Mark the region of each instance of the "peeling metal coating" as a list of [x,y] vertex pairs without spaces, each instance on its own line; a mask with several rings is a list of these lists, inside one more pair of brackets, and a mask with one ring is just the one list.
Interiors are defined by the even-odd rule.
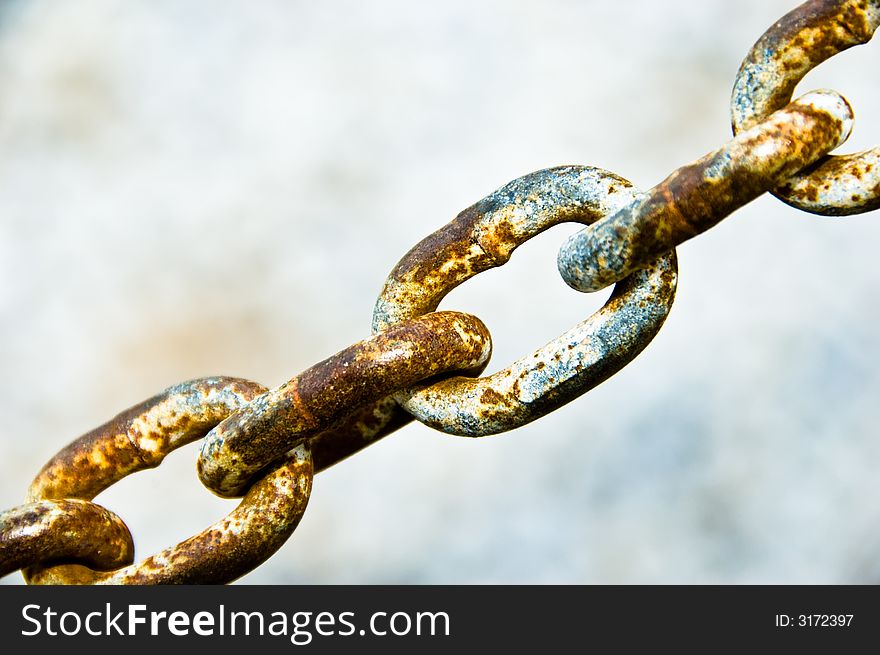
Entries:
[[662,182],[614,214],[570,237],[559,251],[558,264],[559,272],[570,286],[584,292],[596,291],[622,279],[680,244],[712,227],[732,212],[772,188],[843,142],[851,131],[852,113],[848,104],[840,95],[829,90],[809,93],[739,134],[719,149],[675,171]]
[[[130,473],[157,466],[170,451],[202,437],[214,426],[267,390],[262,386],[246,380],[226,377],[211,377],[179,384],[123,412],[107,423],[79,438],[52,458],[33,481],[28,494],[30,500],[77,498],[87,500]],[[124,584],[149,583],[214,583],[230,581],[253,569],[277,550],[295,528],[307,503],[312,473],[311,455],[307,449],[299,449],[290,462],[259,480],[237,508],[227,517],[194,537],[151,557],[112,573],[101,573],[77,564],[54,567],[35,566],[25,571],[26,581],[33,583],[71,584],[100,583]],[[100,545],[100,536],[90,530],[90,524],[72,522],[75,537]]]
[[310,495],[313,475],[312,461],[307,445],[300,445],[290,453],[288,461],[253,484],[238,507],[227,516],[195,536],[132,565],[110,572],[100,572],[75,564],[49,568],[33,567],[25,570],[25,577],[29,584],[111,584],[115,585],[178,584],[222,584],[231,582],[262,563],[282,546],[296,528],[305,510]]
[[[199,477],[205,486],[224,498],[239,495],[260,470],[276,461],[299,442],[315,438],[358,412],[351,425],[362,438],[350,432],[347,443],[337,442],[344,450],[350,446],[366,445],[375,440],[376,426],[385,426],[393,420],[402,425],[386,396],[426,378],[453,371],[479,375],[491,355],[491,338],[484,324],[475,317],[455,312],[437,312],[406,322],[358,343],[317,364],[286,383],[258,397],[241,410],[215,427],[206,437],[198,462]],[[338,457],[332,446],[326,446],[328,461]],[[329,445],[333,438],[324,435],[319,441]]]
[[133,561],[134,549],[132,538],[128,528],[119,517],[105,508],[86,500],[52,500],[28,503],[0,513],[0,577],[26,566],[38,563],[81,561],[94,569],[105,570],[115,569],[129,564]]
[[[576,398],[612,375],[635,357],[649,343],[663,323],[673,302],[677,276],[675,256],[672,252],[618,286],[607,303],[597,313],[542,348],[492,376],[477,379],[454,377],[430,384],[415,386],[394,395],[398,402],[422,422],[447,433],[473,437],[494,434],[519,427]],[[633,201],[639,194],[627,180],[596,167],[568,166],[539,171],[517,179],[461,213],[454,220],[416,245],[393,269],[374,308],[373,332],[389,329],[397,323],[434,310],[449,291],[480,272],[506,263],[517,246],[552,226],[564,222],[591,223]]]
[[[869,42],[880,23],[880,0],[812,0],[801,5],[774,24],[756,43],[743,61],[734,84],[731,102],[731,115],[734,134],[746,129],[788,103],[796,86],[810,70],[832,56],[851,47]],[[831,216],[855,214],[880,208],[880,146],[864,152],[842,156],[826,156],[805,171],[796,174],[772,191],[774,195],[794,207],[813,213]]]

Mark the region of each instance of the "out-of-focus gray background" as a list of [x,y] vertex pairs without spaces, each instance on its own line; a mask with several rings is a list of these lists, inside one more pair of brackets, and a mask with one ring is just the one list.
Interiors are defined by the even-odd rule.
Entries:
[[[0,506],[17,505],[35,472],[61,446],[124,409],[181,380],[215,374],[239,375],[274,386],[369,333],[372,305],[391,266],[417,241],[496,188],[532,170],[565,163],[596,164],[647,187],[729,138],[728,99],[737,68],[755,39],[797,3],[790,0],[626,2],[285,2],[5,0],[0,17]],[[505,435],[469,441],[413,425],[318,477],[306,516],[288,544],[243,583],[851,583],[880,581],[879,302],[880,215],[836,219],[811,217],[765,196],[680,250],[679,298],[662,332],[639,359],[591,393],[541,421]],[[520,248],[510,263],[457,289],[440,307],[479,314],[495,337],[492,371],[541,345],[598,307],[607,295],[585,296],[568,289],[555,271],[556,249],[575,226],[561,226]],[[171,455],[160,468],[130,477],[97,498],[129,522],[141,557],[190,536],[235,507],[203,490],[194,475],[195,445]],[[844,152],[880,143],[878,43],[842,53],[809,76],[798,92],[829,86],[845,94],[856,110],[856,129]]]

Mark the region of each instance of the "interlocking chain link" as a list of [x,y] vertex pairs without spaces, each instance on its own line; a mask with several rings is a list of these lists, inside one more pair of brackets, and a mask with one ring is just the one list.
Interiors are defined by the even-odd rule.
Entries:
[[[451,371],[480,372],[491,355],[491,341],[488,331],[478,318],[455,312],[437,312],[406,322],[350,347],[314,366],[288,382],[262,395],[216,426],[206,437],[198,463],[200,480],[217,495],[233,497],[240,495],[248,486],[256,473],[280,457],[299,442],[316,436],[348,416],[355,409],[378,402],[394,391],[423,379]],[[384,428],[380,417],[375,429]]]
[[[734,133],[746,129],[789,102],[795,87],[809,71],[830,57],[853,46],[869,42],[880,22],[880,3],[856,1],[827,1],[804,4],[786,15],[761,37],[745,58],[735,81],[731,105],[731,113]],[[785,202],[802,210],[827,216],[857,214],[880,207],[880,146],[864,152],[843,156],[826,155],[808,169],[790,176],[771,193]]]
[[[620,283],[606,304],[595,314],[534,353],[514,362],[511,366],[487,378],[452,377],[427,386],[400,391],[394,398],[421,422],[449,433],[470,436],[490,435],[519,427],[576,398],[619,370],[643,350],[660,329],[673,303],[677,277],[676,259],[673,252]],[[415,246],[397,265],[387,280],[374,309],[373,330],[379,334],[402,321],[434,310],[449,291],[478,273],[505,263],[518,245],[554,225],[569,221],[589,224],[613,212],[639,194],[627,180],[597,168],[571,166],[540,171],[515,180],[460,214],[456,219]]]
[[[880,23],[880,0],[811,0],[788,14],[762,35],[745,59],[734,84],[731,113],[735,137],[717,150],[677,171],[645,193],[613,173],[585,165],[552,168],[526,175],[502,187],[417,244],[391,271],[373,311],[373,336],[349,347],[270,391],[251,381],[226,377],[205,378],[175,385],[74,441],[51,459],[33,481],[24,504],[0,514],[0,576],[22,568],[28,583],[116,584],[221,583],[233,581],[270,557],[293,533],[308,504],[313,475],[389,434],[415,418],[446,433],[478,437],[514,429],[565,404],[613,375],[638,355],[660,330],[674,300],[677,277],[675,246],[710,228],[740,207],[768,191],[797,208],[827,216],[859,213],[880,208],[880,148],[842,158],[828,155],[848,138],[854,117],[847,101],[834,91],[812,91],[791,102],[793,89],[809,70],[837,52],[869,40]],[[588,225],[562,245],[557,264],[564,280],[579,291],[594,291],[616,283],[612,296],[599,311],[545,346],[490,377],[479,378],[491,355],[491,336],[480,320],[467,314],[435,311],[447,292],[482,271],[504,264],[522,242],[563,221]],[[135,564],[132,536],[121,518],[91,501],[99,493],[132,472],[158,466],[170,451],[204,437],[197,468],[200,480],[220,497],[243,497],[235,511],[193,537]]]
[[813,163],[846,140],[851,130],[852,112],[847,102],[835,92],[814,92],[805,95],[737,136],[722,147],[691,164],[681,167],[659,184],[612,216],[569,238],[561,249],[558,260],[560,273],[569,285],[580,291],[597,291],[623,278],[646,265],[659,255],[712,227],[738,208],[777,186],[794,173]]

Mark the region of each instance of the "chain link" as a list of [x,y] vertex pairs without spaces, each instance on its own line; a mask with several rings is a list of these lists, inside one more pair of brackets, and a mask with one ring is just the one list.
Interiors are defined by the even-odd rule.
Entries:
[[491,339],[485,326],[476,317],[454,312],[436,312],[398,325],[367,340],[360,342],[317,364],[286,383],[260,396],[215,427],[206,437],[198,462],[199,476],[203,484],[220,496],[234,497],[243,493],[255,475],[301,441],[315,437],[345,418],[355,409],[379,402],[394,391],[426,378],[451,371],[480,372],[491,356]]
[[[540,349],[487,378],[452,377],[430,385],[400,391],[394,398],[421,422],[448,433],[470,436],[485,436],[513,429],[536,419],[583,394],[626,365],[643,350],[660,329],[673,303],[677,278],[677,263],[673,252],[621,283],[604,306],[594,315]],[[381,333],[400,321],[434,310],[450,290],[479,273],[504,264],[519,245],[552,226],[564,222],[592,223],[640,195],[627,180],[598,168],[569,166],[540,171],[518,178],[460,214],[457,218],[415,246],[395,267],[385,284],[374,310],[373,332]]]
[[[374,309],[372,337],[351,346],[271,390],[244,379],[220,377],[185,382],[131,408],[67,446],[48,462],[30,486],[26,503],[0,514],[0,576],[22,568],[28,583],[94,584],[223,583],[233,581],[270,557],[293,533],[308,504],[313,475],[416,419],[450,434],[481,436],[514,429],[567,403],[613,375],[638,355],[658,332],[671,309],[678,277],[674,247],[711,227],[740,207],[768,191],[797,208],[826,215],[856,214],[880,207],[880,148],[841,158],[827,154],[846,140],[852,128],[852,110],[845,99],[834,91],[813,91],[790,103],[793,89],[809,70],[837,52],[869,40],[880,23],[880,0],[810,0],[787,15],[760,37],[737,74],[732,97],[733,139],[717,150],[678,170],[648,192],[640,192],[620,176],[594,167],[568,166],[534,172],[503,186],[418,244],[392,269]],[[563,279],[581,292],[618,284],[601,310],[545,346],[490,377],[479,378],[491,355],[491,337],[480,320],[467,314],[434,311],[449,291],[482,271],[504,264],[522,242],[563,221],[588,225],[561,247],[558,262]],[[197,468],[202,483],[221,497],[243,497],[235,511],[194,537],[134,564],[133,540],[122,519],[90,500],[132,472],[158,466],[170,451],[204,437]]]
[[833,92],[814,92],[805,95],[734,138],[716,151],[675,171],[662,182],[615,214],[568,239],[560,250],[558,261],[560,273],[569,285],[580,291],[597,291],[644,267],[656,257],[712,227],[735,210],[773,188],[845,141],[851,131],[852,111],[845,99]]
[[[739,133],[788,103],[796,86],[809,71],[830,57],[853,46],[869,42],[880,22],[880,2],[824,0],[820,2],[808,2],[786,15],[766,32],[747,55],[735,80],[731,103],[731,114],[734,133]],[[801,210],[827,216],[856,214],[880,208],[880,146],[864,152],[843,156],[826,155],[807,170],[791,175],[772,192],[776,197]]]

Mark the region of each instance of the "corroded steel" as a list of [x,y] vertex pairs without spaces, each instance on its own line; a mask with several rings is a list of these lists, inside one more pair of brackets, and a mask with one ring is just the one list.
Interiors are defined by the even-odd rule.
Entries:
[[[27,503],[0,514],[0,575],[24,566],[26,581],[37,583],[147,584],[229,582],[260,564],[286,541],[305,512],[314,475],[417,418],[448,433],[479,436],[516,428],[575,398],[622,368],[648,344],[664,322],[674,298],[677,276],[674,247],[715,224],[768,189],[797,207],[824,214],[856,213],[880,207],[880,148],[849,157],[826,156],[850,134],[853,113],[844,99],[832,91],[812,92],[789,104],[794,87],[809,70],[840,50],[868,41],[880,23],[880,0],[811,0],[779,21],[757,42],[740,69],[731,101],[735,138],[714,152],[678,170],[645,194],[636,190],[625,179],[593,167],[569,166],[543,170],[515,180],[468,209],[412,249],[392,271],[374,308],[372,338],[353,345],[273,390],[238,378],[206,378],[180,384],[128,410],[69,445],[49,461],[30,486]],[[478,379],[491,353],[491,339],[482,321],[466,314],[434,311],[448,291],[480,272],[504,264],[518,245],[555,224],[570,221],[590,225],[563,245],[559,258],[560,273],[577,290],[592,291],[619,282],[605,305],[592,316],[547,345],[495,375]],[[245,495],[235,511],[192,538],[134,564],[131,533],[119,517],[89,500],[130,473],[159,465],[169,451],[206,435],[197,467],[203,483],[221,496]]]
[[[648,344],[664,322],[673,301],[677,277],[675,254],[667,254],[648,269],[621,283],[601,310],[550,343],[494,375],[479,379],[455,377],[427,385],[419,385],[395,395],[398,401],[420,421],[448,433],[469,436],[483,436],[513,429],[537,418],[588,391],[627,364]],[[568,166],[539,171],[513,181],[458,215],[454,220],[416,245],[395,267],[386,282],[374,309],[373,330],[379,333],[402,321],[434,310],[449,291],[480,272],[506,263],[517,246],[552,226],[564,222],[590,223],[632,201],[638,194],[627,180],[595,167]]]
[[[880,23],[880,0],[812,0],[801,5],[774,24],[756,43],[743,61],[733,88],[731,104],[731,114],[734,133],[752,126],[757,122],[788,103],[796,86],[809,71],[830,57],[848,48],[869,42]],[[771,192],[789,204],[803,210],[824,215],[844,215],[860,213],[880,207],[880,146],[864,152],[842,156],[825,156],[807,170],[792,176]]]
[[[329,429],[365,405],[375,405],[372,415],[380,422],[384,420],[382,406],[392,418],[384,398],[396,390],[432,376],[453,371],[463,371],[478,375],[491,355],[491,337],[482,322],[475,317],[455,312],[437,312],[402,324],[354,345],[319,363],[282,385],[260,396],[211,431],[204,442],[198,464],[200,480],[218,495],[229,497],[239,495],[256,473],[283,455],[300,441],[310,439]],[[369,425],[364,425],[365,433],[372,431]]]
[[[36,500],[0,513],[0,577],[23,567],[58,561],[78,563],[100,571],[131,565],[134,550],[130,533],[120,518],[105,508],[82,499],[91,498],[131,473],[158,466],[170,451],[203,436],[220,421],[268,389],[258,384],[238,378],[218,377],[191,381],[174,386],[124,412],[66,446],[45,465],[28,490],[28,498]],[[203,533],[138,565],[112,575],[100,575],[81,566],[49,571],[34,568],[29,575],[31,581],[125,582],[218,581],[217,571],[226,570],[209,552],[224,536],[223,524],[217,524]],[[318,473],[407,424],[413,418],[390,397],[358,410],[342,423],[316,436],[311,443],[314,472]],[[259,517],[259,511],[276,512],[270,505],[284,499],[283,491],[267,499],[264,487],[260,510],[253,510],[253,502],[246,502],[223,522],[227,525],[243,525]],[[307,496],[298,495],[297,503],[281,506],[301,515]],[[155,570],[157,561],[176,560],[176,566],[161,573]],[[284,543],[282,538],[278,544],[264,544],[260,561]],[[257,522],[247,530],[253,544],[262,527]],[[240,570],[222,574],[231,579],[241,574]],[[290,484],[289,474],[274,485]],[[190,563],[182,567],[184,552]],[[285,531],[272,533],[281,538]]]
[[845,141],[851,131],[852,113],[846,100],[832,91],[810,92],[739,134],[719,149],[675,171],[662,182],[617,212],[569,238],[560,249],[558,263],[560,273],[569,285],[581,291],[596,291],[627,276],[683,242],[710,228],[737,209],[770,189]]
[[383,438],[412,421],[413,417],[408,413],[389,396],[358,410],[339,425],[330,428],[319,434],[310,441],[313,454],[313,461],[316,474]]
[[31,484],[28,493],[28,500],[70,498],[91,499],[108,487],[131,473],[158,466],[167,454],[177,448],[202,437],[218,423],[265,391],[265,387],[247,380],[227,377],[215,377],[189,381],[169,388],[157,395],[122,412],[111,420],[77,439],[59,452],[46,464]]
[[36,563],[79,561],[99,570],[110,570],[130,564],[133,560],[134,548],[130,532],[121,519],[107,509],[88,501],[68,499],[54,501],[46,500],[25,504],[0,513],[0,576]]
[[[265,391],[264,387],[246,380],[219,377],[196,380],[177,385],[150,399],[123,412],[107,423],[75,441],[52,458],[33,481],[28,496],[31,500],[71,498],[89,499],[118,480],[136,471],[157,466],[169,452],[202,436],[215,425]],[[285,464],[259,480],[236,509],[229,516],[188,540],[133,565],[106,574],[77,564],[52,567],[36,566],[26,571],[26,580],[35,583],[214,583],[231,581],[249,571],[275,552],[292,532],[304,512],[311,486],[312,468],[310,452],[303,447]],[[89,525],[74,528],[87,537]]]
[[294,531],[305,510],[310,495],[313,472],[311,458],[307,445],[300,445],[289,454],[286,462],[254,483],[235,510],[197,535],[134,564],[111,572],[100,572],[75,564],[45,568],[40,566],[24,570],[29,584],[218,584],[230,582],[259,565],[280,548]]

